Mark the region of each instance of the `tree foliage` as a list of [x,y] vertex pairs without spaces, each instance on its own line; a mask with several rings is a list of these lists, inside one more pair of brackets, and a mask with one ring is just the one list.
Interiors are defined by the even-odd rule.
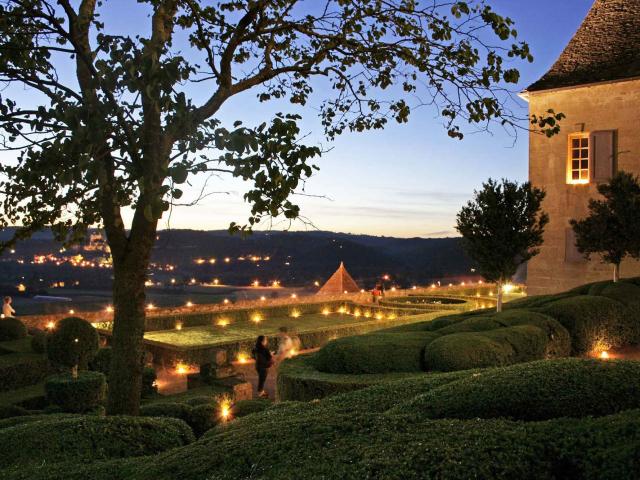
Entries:
[[540,208],[546,193],[527,182],[521,185],[504,179],[500,183],[490,178],[475,195],[474,199],[461,209],[457,216],[457,231],[463,236],[463,246],[471,258],[477,263],[479,272],[487,281],[498,283],[499,301],[501,298],[501,286],[515,274],[519,265],[527,261],[539,253],[539,247],[543,242],[543,231],[550,217]]
[[598,191],[603,198],[599,199],[594,198],[589,200],[589,215],[581,220],[572,219],[570,223],[576,235],[576,248],[589,260],[593,254],[600,254],[604,263],[614,264],[614,280],[618,281],[620,264],[625,257],[629,256],[640,259],[640,179],[629,172],[620,171],[615,174],[608,183],[602,183],[597,186]]

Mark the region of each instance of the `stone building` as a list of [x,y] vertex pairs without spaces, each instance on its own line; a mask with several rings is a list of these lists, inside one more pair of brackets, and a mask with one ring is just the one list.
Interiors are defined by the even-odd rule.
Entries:
[[[551,293],[565,290],[584,283],[612,278],[612,268],[594,257],[587,262],[577,250],[569,219],[586,217],[588,200],[597,195],[597,184],[608,180],[617,169],[640,174],[640,0],[596,0],[581,26],[550,70],[523,93],[531,114],[540,114],[550,109],[566,114],[560,134],[550,138],[534,133],[530,135],[529,174],[532,184],[547,191],[544,207],[551,217],[540,254],[529,262],[527,283],[529,294]],[[620,268],[623,277],[640,275],[640,261],[626,260]]]

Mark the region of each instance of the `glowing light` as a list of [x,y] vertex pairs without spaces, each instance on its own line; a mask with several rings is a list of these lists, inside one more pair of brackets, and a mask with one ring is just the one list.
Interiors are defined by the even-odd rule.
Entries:
[[231,404],[229,400],[225,399],[220,402],[220,416],[222,420],[222,421],[226,422],[227,421],[231,418]]
[[175,327],[176,330],[182,330],[183,325],[182,322],[176,322]]
[[416,290],[417,288],[418,287],[414,285],[413,287],[412,285],[412,290]]
[[317,281],[315,281],[314,284],[314,286],[319,287],[320,285],[321,284]]
[[256,280],[252,283],[252,286],[257,287],[261,284],[258,282],[260,281]]
[[55,328],[55,324],[56,325],[54,321],[48,321],[46,325],[46,329],[51,330],[53,330]]
[[216,263],[216,259],[215,258],[211,258],[210,260],[209,258],[209,262],[210,264],[214,264]]
[[322,314],[326,316],[327,316],[331,313],[329,309],[328,308],[324,308],[322,311]]
[[193,307],[194,304],[190,301],[187,301],[185,305],[187,307]]
[[226,263],[230,263],[230,259],[231,260],[229,257],[225,257],[224,262]]
[[599,353],[599,358],[605,360],[610,358],[610,356],[608,352],[607,351],[603,351]]
[[291,317],[295,318],[299,318],[301,316],[301,312],[299,310],[295,309],[291,311]]
[[461,286],[465,286],[465,282],[463,282],[465,281],[461,282]]
[[480,280],[479,279],[478,284],[482,285],[484,283],[482,282],[484,281]]
[[176,279],[175,278],[171,278],[170,282],[171,284],[175,284],[176,283]]
[[178,375],[185,375],[187,374],[189,370],[187,365],[180,363],[179,362],[176,366],[175,371]]
[[192,285],[197,283],[197,280],[195,278],[191,278],[190,283],[191,285],[192,283]]
[[74,341],[74,343],[79,343],[79,338],[75,338]]
[[105,308],[105,310],[106,312],[111,313],[114,311],[113,307],[110,305]]
[[251,319],[254,323],[258,323],[262,321],[262,316],[259,314],[254,314]]
[[293,299],[297,298],[297,294],[293,293],[292,295],[291,293],[291,298]]
[[448,284],[449,287],[453,287],[453,284],[451,283]]
[[396,290],[396,287],[392,287],[391,290],[393,292],[397,291]]
[[17,290],[22,293],[26,291],[26,286],[24,284],[20,283],[17,287]]
[[219,326],[224,327],[228,325],[229,325],[230,321],[229,320],[225,318],[220,318],[222,319],[218,319],[217,324]]
[[476,293],[476,297],[480,297],[480,293]]
[[246,354],[242,353],[238,353],[237,358],[237,362],[241,364],[246,364],[248,361],[248,357]]
[[265,296],[261,296],[260,299],[262,301],[266,301],[266,297]]
[[436,285],[435,284],[431,284],[431,288],[436,288]]
[[507,294],[511,292],[516,288],[514,285],[510,284],[504,284],[502,288],[503,293],[507,293]]
[[70,309],[68,313],[71,315],[72,315],[76,312],[72,309]]
[[224,304],[228,304],[230,302],[228,298],[227,300],[226,297],[223,301]]
[[395,320],[397,318],[395,314],[390,314],[388,317],[389,320]]
[[344,306],[340,306],[342,307],[339,307],[338,311],[340,314],[344,314],[346,312],[346,308]]
[[372,314],[371,311],[368,310],[364,312],[365,319],[366,318],[370,318]]
[[294,348],[290,350],[289,353],[290,356],[296,356],[298,353],[298,351]]
[[390,278],[388,274],[385,274],[383,277],[384,280],[389,280]]
[[205,260],[201,258],[199,258],[195,260],[195,263],[199,265],[201,265],[205,263]]
[[280,282],[276,280],[277,281],[273,281],[272,284],[273,287],[278,287],[280,286]]
[[349,292],[346,290],[345,289],[343,293],[346,294]]
[[354,315],[356,318],[361,316],[361,313],[359,309],[355,309],[354,311]]
[[493,296],[494,295],[493,292],[489,292],[489,296]]
[[147,306],[147,310],[152,310],[156,308],[154,304],[153,303],[149,303]]
[[378,320],[380,320],[384,318],[383,314],[379,312],[375,314],[375,318]]
[[213,283],[214,285],[218,285],[219,283],[219,279],[215,278],[217,279],[213,279]]

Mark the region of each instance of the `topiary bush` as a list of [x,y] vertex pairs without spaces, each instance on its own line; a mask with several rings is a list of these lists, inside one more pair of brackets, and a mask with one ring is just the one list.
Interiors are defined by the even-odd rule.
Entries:
[[0,341],[7,341],[20,339],[26,337],[28,333],[27,328],[22,321],[16,318],[8,317],[10,318],[6,318],[0,319]]
[[218,424],[220,419],[220,415],[218,405],[214,403],[210,403],[206,404],[202,404],[192,407],[189,418],[189,424],[193,430],[196,437],[200,437],[206,432]]
[[108,377],[111,363],[112,355],[112,347],[102,347],[104,348],[99,348],[95,355],[89,362],[89,368],[92,370],[97,371],[102,373]]
[[430,332],[409,332],[405,333],[377,333],[351,337],[340,338],[329,343],[319,350],[315,357],[316,368],[321,372],[358,374],[400,372],[417,372],[423,370],[422,357],[425,346],[438,337],[438,335]]
[[87,369],[89,363],[95,356],[99,348],[99,336],[97,331],[89,322],[77,317],[68,317],[58,322],[55,327],[49,334],[47,338],[47,355],[50,361],[55,365],[70,367],[77,365],[81,369]]
[[589,359],[560,359],[526,363],[495,369],[489,369],[431,390],[391,409],[388,413],[412,415],[416,418],[458,418],[463,419],[504,417],[519,420],[535,421],[563,417],[605,416],[629,409],[640,408],[640,363],[632,361],[605,361]]
[[241,417],[252,414],[261,412],[267,410],[273,406],[273,402],[266,399],[253,399],[249,400],[242,400],[237,402],[233,404],[231,411],[233,418]]
[[99,406],[104,400],[106,389],[106,378],[101,372],[81,371],[75,379],[71,374],[67,373],[55,375],[48,377],[45,382],[45,387],[46,397],[49,402],[61,408],[63,412],[80,413],[89,411]]
[[446,371],[444,372],[505,365],[509,364],[514,351],[509,345],[477,332],[469,332],[446,335],[434,340],[425,350],[424,359],[427,370]]
[[541,308],[540,311],[554,318],[567,329],[571,337],[572,355],[579,355],[589,354],[595,351],[629,344],[628,329],[636,330],[640,329],[640,322],[632,321],[626,314],[625,307],[620,302],[601,296],[581,295],[552,302]]
[[70,461],[78,464],[110,459],[153,455],[191,443],[195,440],[191,430],[184,422],[174,419],[146,418],[121,416],[107,417],[83,416],[72,418],[58,418],[54,416],[50,419],[44,419],[3,429],[0,438],[0,469],[14,465],[21,468],[29,464],[43,464]]
[[47,335],[45,331],[41,330],[34,330],[31,334],[31,338],[30,342],[31,348],[35,353],[44,354],[46,351],[46,341]]
[[24,408],[17,405],[0,405],[0,419],[4,419],[8,418],[31,415],[29,414],[33,413]]
[[142,405],[140,409],[140,415],[150,417],[165,417],[176,418],[184,421],[189,424],[191,420],[192,411],[193,407],[185,403],[169,402],[159,402],[151,404]]

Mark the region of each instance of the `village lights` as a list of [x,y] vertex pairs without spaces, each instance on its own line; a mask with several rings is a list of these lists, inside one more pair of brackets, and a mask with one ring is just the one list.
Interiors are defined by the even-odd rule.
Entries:
[[108,313],[112,313],[114,310],[112,306],[110,305],[106,307],[105,310]]
[[418,287],[414,285],[413,287],[412,285],[412,290],[416,290],[417,288]]
[[193,307],[193,303],[191,301],[187,301],[185,305],[187,307]]
[[265,296],[261,296],[260,299],[262,301],[266,301],[266,297]]
[[219,285],[219,279],[215,278],[217,279],[213,279],[213,284],[215,285]]
[[324,308],[322,311],[322,314],[326,316],[327,316],[331,313],[329,309],[328,308]]
[[299,318],[301,316],[301,312],[299,310],[295,309],[291,311],[291,317],[295,318]]
[[378,320],[382,320],[384,317],[382,313],[379,312],[375,314],[375,318]]
[[76,312],[72,309],[71,309],[67,312],[71,315],[72,315]]
[[251,319],[254,323],[258,323],[262,321],[262,318],[260,314],[254,314]]
[[223,301],[224,304],[228,304],[229,303],[229,299],[225,298]]
[[176,330],[182,330],[183,325],[182,322],[176,322],[175,327]]
[[197,282],[195,278],[191,278],[190,283],[191,284],[193,285],[197,283]]
[[383,277],[384,280],[389,280],[390,278],[388,274],[385,274]]
[[432,283],[430,287],[433,288],[431,289],[436,288],[435,282],[433,285]]
[[346,290],[345,289],[343,293],[346,294],[349,292]]
[[209,258],[209,262],[210,264],[214,264],[216,263],[216,259],[215,258],[211,258],[210,260]]
[[276,280],[277,281],[273,281],[272,284],[273,287],[279,287],[280,283],[280,282]]
[[176,279],[175,278],[171,278],[170,282],[171,284],[175,284],[176,283]]
[[318,281],[314,281],[314,286],[319,287],[320,285],[320,283]]
[[503,293],[507,293],[507,294],[513,291],[516,287],[512,284],[505,284],[502,288]]
[[258,287],[260,284],[261,283],[257,280],[254,280],[252,284],[253,287]]
[[225,257],[224,262],[226,263],[230,263],[230,259],[231,260],[229,257]]
[[225,318],[220,318],[222,319],[218,319],[217,324],[219,326],[224,327],[230,324],[229,320]]
[[51,330],[53,330],[55,328],[55,324],[56,325],[54,321],[48,321],[46,325],[46,329]]
[[195,263],[199,265],[201,265],[205,263],[205,260],[201,258],[199,258],[195,260]]
[[148,309],[146,310],[152,310],[156,308],[154,304],[153,303],[149,303],[146,308]]
[[292,299],[296,299],[297,297],[298,296],[294,293],[292,293],[291,296]]

